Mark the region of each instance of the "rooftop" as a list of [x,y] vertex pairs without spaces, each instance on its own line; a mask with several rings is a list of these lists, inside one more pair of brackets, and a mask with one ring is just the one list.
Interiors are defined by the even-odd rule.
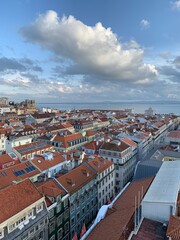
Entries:
[[180,182],[180,161],[166,161],[168,162],[163,162],[163,163],[152,184],[144,198],[143,202],[160,202],[175,203],[177,200]]
[[142,223],[138,232],[137,235],[133,235],[132,240],[165,240],[166,234],[166,229],[167,228],[163,227],[163,224],[159,222],[151,220],[145,218]]
[[[139,190],[140,192],[143,186],[144,194],[146,194],[145,193],[149,187],[153,179],[154,178],[150,178],[138,181],[137,181],[130,184],[121,195],[114,204],[112,208],[108,210],[108,211],[105,218],[98,223],[89,235],[88,234],[87,240],[108,240],[112,239],[115,240],[119,240],[122,235],[123,235],[124,231],[134,214],[135,208],[135,196],[137,196]],[[130,229],[130,233],[131,231],[133,229]]]
[[0,193],[0,207],[1,211],[0,218],[0,223],[2,223],[13,216],[37,201],[43,197],[37,189],[30,180],[27,179],[22,182],[10,186],[1,190]]

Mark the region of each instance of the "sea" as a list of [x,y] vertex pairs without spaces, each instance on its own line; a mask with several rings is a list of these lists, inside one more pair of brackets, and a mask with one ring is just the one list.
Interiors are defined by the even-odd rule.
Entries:
[[146,109],[150,108],[151,107],[153,109],[154,113],[161,114],[167,114],[172,113],[180,116],[180,101],[130,101],[126,102],[101,102],[81,103],[37,103],[37,107],[40,109],[44,108],[43,107],[47,108],[56,109],[63,111],[78,110],[86,109],[97,110],[118,110],[133,109],[134,113],[144,113]]

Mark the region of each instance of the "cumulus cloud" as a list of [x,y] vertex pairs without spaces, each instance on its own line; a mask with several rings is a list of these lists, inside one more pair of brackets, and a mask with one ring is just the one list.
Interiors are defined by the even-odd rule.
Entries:
[[140,25],[142,29],[146,29],[150,27],[150,22],[148,20],[144,19],[142,19],[140,23]]
[[128,43],[121,43],[111,29],[103,27],[101,23],[98,23],[94,26],[88,26],[71,16],[59,19],[57,13],[54,11],[49,11],[46,13],[41,15],[33,22],[29,26],[23,27],[20,31],[26,41],[36,44],[52,52],[59,57],[63,57],[70,60],[71,64],[66,69],[64,73],[71,75],[79,75],[88,76],[100,80],[109,81],[113,80],[121,82],[123,81],[135,83],[139,81],[143,83],[153,81],[156,77],[158,73],[154,65],[144,63],[144,51],[135,41],[131,41]]
[[180,11],[180,0],[175,1],[171,2],[172,6],[172,9],[175,10]]

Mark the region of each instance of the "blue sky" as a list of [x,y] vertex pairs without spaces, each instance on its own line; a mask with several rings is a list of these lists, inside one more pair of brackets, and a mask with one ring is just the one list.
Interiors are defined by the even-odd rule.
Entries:
[[179,29],[180,19],[180,0],[154,0],[150,1],[138,0],[93,0],[89,1],[79,0],[2,0],[0,10],[0,92],[0,96],[7,96],[11,100],[20,101],[26,98],[34,99],[38,102],[84,102],[134,100],[180,100],[180,33]]

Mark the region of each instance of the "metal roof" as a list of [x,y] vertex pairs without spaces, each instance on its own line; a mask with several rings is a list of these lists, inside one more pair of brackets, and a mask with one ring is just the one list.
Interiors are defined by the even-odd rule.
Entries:
[[171,203],[175,203],[177,200],[178,193],[180,188],[180,161],[166,161],[168,162],[163,162],[163,163],[153,182],[150,187],[143,200],[143,202],[152,202]]

